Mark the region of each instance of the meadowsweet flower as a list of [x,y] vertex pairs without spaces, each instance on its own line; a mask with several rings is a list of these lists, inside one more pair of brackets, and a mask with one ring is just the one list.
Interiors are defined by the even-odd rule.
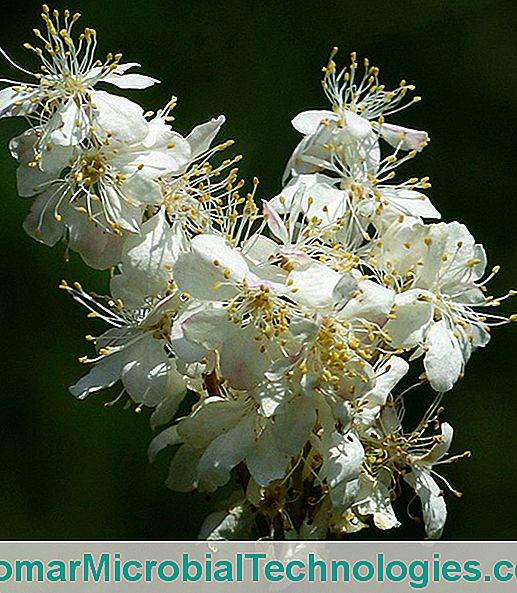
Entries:
[[137,63],[120,64],[122,54],[108,54],[104,62],[96,59],[97,35],[95,30],[87,27],[79,35],[76,41],[73,37],[73,29],[81,14],[65,10],[61,15],[58,10],[51,11],[47,5],[43,5],[42,19],[46,30],[33,29],[39,45],[25,44],[26,48],[34,52],[41,61],[41,73],[32,73],[17,65],[9,59],[10,64],[25,74],[33,77],[36,82],[22,82],[4,81],[12,84],[0,92],[0,117],[13,116],[26,116],[41,131],[33,147],[35,160],[39,160],[49,147],[77,145],[89,135],[92,124],[107,121],[114,117],[124,124],[127,133],[138,124],[132,120],[137,106],[125,98],[99,91],[94,88],[100,82],[108,83],[121,89],[144,89],[159,81],[148,76],[129,72]]
[[372,253],[384,282],[397,290],[391,317],[384,328],[392,347],[407,349],[418,347],[419,353],[424,354],[424,365],[431,385],[438,391],[448,391],[463,373],[471,354],[476,348],[486,345],[490,338],[489,327],[509,322],[507,318],[478,311],[494,306],[498,301],[484,295],[485,285],[490,276],[485,279],[486,257],[483,247],[476,242],[465,226],[455,222],[426,225],[403,222],[392,227],[377,244]]
[[447,423],[442,423],[441,428],[441,433],[436,442],[428,452],[422,455],[415,455],[410,457],[411,471],[404,475],[404,479],[414,488],[422,503],[423,514],[427,536],[433,540],[441,536],[447,516],[447,510],[443,491],[433,477],[433,467],[440,462],[449,450],[453,436],[453,428]]
[[352,147],[352,154],[358,154],[363,171],[368,171],[377,166],[380,159],[379,137],[385,140],[398,151],[420,151],[428,142],[428,133],[386,123],[385,118],[420,100],[418,96],[404,103],[407,94],[414,90],[414,86],[402,81],[397,89],[387,91],[378,79],[379,69],[370,65],[367,59],[364,63],[364,75],[360,79],[355,53],[352,53],[350,66],[338,72],[333,58],[338,51],[335,47],[327,66],[324,70],[323,89],[331,104],[332,110],[310,110],[301,113],[292,120],[294,128],[305,136],[295,150],[286,168],[286,175],[311,172],[322,167],[327,160],[329,149],[340,147],[346,152],[347,147]]
[[[96,356],[92,358],[83,357],[81,361],[92,366],[91,370],[71,388],[72,394],[81,399],[121,381],[125,392],[139,405],[156,407],[154,422],[158,424],[163,423],[173,416],[185,393],[187,385],[193,383],[180,374],[171,344],[171,331],[175,319],[186,303],[173,287],[170,270],[178,252],[182,239],[175,230],[168,227],[162,213],[149,220],[142,226],[142,235],[136,236],[127,244],[118,273],[111,278],[112,297],[104,301],[86,292],[78,283],[72,286],[65,283],[61,286],[90,311],[89,316],[102,319],[112,327],[97,338],[87,337],[96,346]],[[153,271],[153,284],[149,283],[148,275]]]
[[197,488],[203,491],[212,491],[228,482],[231,469],[245,459],[250,473],[258,484],[265,485],[283,477],[291,459],[305,443],[316,419],[315,412],[309,401],[299,397],[286,403],[274,418],[263,418],[253,402],[245,399],[227,399],[216,395],[203,400],[190,416],[180,421],[168,435],[167,440],[161,438],[157,446],[151,446],[153,455],[166,445],[182,444],[174,456],[169,472],[168,485],[178,491],[188,491]]
[[36,197],[24,226],[26,233],[51,247],[66,235],[71,249],[80,253],[90,266],[104,268],[117,263],[121,245],[120,237],[127,233],[138,233],[146,207],[163,203],[162,190],[158,180],[162,175],[180,174],[190,157],[191,149],[187,141],[166,124],[162,112],[148,123],[141,112],[135,120],[141,124],[143,133],[137,142],[131,143],[121,140],[124,134],[120,133],[115,118],[110,123],[111,132],[104,137],[95,136],[81,146],[53,148],[43,170],[33,166],[32,155],[38,132],[33,130],[11,141],[11,152],[20,163],[17,175],[19,193],[23,196]]

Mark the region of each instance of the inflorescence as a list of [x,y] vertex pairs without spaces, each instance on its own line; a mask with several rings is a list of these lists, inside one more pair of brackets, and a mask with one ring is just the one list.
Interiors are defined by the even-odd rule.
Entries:
[[[391,91],[379,81],[379,69],[351,54],[350,65],[338,70],[335,48],[323,73],[323,88],[331,108],[301,112],[292,121],[301,138],[287,164],[282,190],[273,199],[258,201],[258,179],[248,192],[235,167],[241,157],[218,158],[234,141],[214,143],[225,118],[220,116],[198,126],[185,137],[172,128],[175,97],[153,114],[124,97],[97,88],[102,83],[122,89],[144,89],[158,81],[130,71],[139,64],[121,62],[121,53],[96,59],[97,33],[89,27],[74,35],[80,15],[43,6],[44,33],[35,28],[36,43],[25,45],[41,59],[41,72],[32,73],[2,54],[28,81],[5,80],[0,95],[0,117],[22,116],[30,126],[9,144],[18,165],[18,193],[33,200],[23,228],[36,240],[51,247],[62,240],[90,266],[110,273],[110,294],[104,297],[63,281],[61,288],[109,327],[101,336],[86,336],[96,351],[79,359],[90,369],[70,390],[79,400],[119,383],[120,395],[138,411],[152,407],[152,428],[165,427],[150,444],[151,460],[164,448],[175,446],[167,483],[174,490],[212,492],[225,486],[225,503],[205,521],[199,537],[212,539],[233,538],[319,539],[341,537],[371,525],[384,531],[401,525],[392,504],[406,487],[419,496],[427,537],[440,537],[446,520],[445,491],[459,495],[437,471],[438,466],[470,455],[448,456],[454,429],[441,419],[443,395],[463,376],[472,351],[489,343],[491,328],[516,319],[490,312],[515,291],[494,299],[485,287],[498,268],[486,275],[486,253],[463,224],[439,222],[440,214],[424,192],[430,187],[428,177],[394,181],[400,166],[412,159],[430,142],[427,133],[385,121],[419,99],[404,79]],[[431,406],[416,427],[404,426],[405,401],[417,386],[434,393]],[[178,411],[188,391],[194,404],[179,418]]]

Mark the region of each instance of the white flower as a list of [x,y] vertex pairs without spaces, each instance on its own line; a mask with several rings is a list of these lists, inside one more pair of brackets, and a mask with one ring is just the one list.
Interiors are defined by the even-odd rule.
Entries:
[[[394,167],[401,163],[391,155],[384,159],[368,163],[356,145],[346,146],[325,143],[324,159],[313,170],[326,172],[307,174],[300,173],[292,178],[278,195],[272,199],[271,204],[279,213],[285,213],[292,207],[293,201],[302,186],[305,186],[303,199],[300,207],[306,216],[321,218],[323,228],[339,222],[347,225],[360,240],[367,236],[366,229],[371,221],[380,229],[388,222],[398,219],[402,215],[419,220],[423,218],[433,219],[440,218],[440,214],[425,195],[417,189],[430,187],[426,179],[412,179],[395,185],[386,183]],[[350,243],[345,232],[341,232],[345,242]]]
[[483,280],[486,264],[486,257],[483,247],[475,242],[468,230],[461,224],[454,222],[425,225],[415,223],[394,225],[378,242],[375,252],[375,262],[383,274],[385,282],[400,292],[395,298],[391,317],[383,328],[393,348],[409,349],[419,347],[419,352],[424,353],[424,364],[428,378],[433,388],[439,391],[448,391],[463,373],[465,365],[471,354],[477,347],[486,345],[490,337],[488,330],[489,325],[508,322],[505,318],[479,313],[476,309],[481,306],[491,306],[492,300],[486,298],[482,290],[487,280]]
[[[398,89],[389,92],[378,82],[378,69],[365,61],[365,72],[362,80],[357,80],[357,62],[353,53],[350,67],[337,73],[333,53],[324,74],[323,87],[332,105],[332,110],[310,110],[299,114],[292,120],[293,126],[305,136],[295,150],[286,167],[284,183],[292,174],[294,178],[279,196],[289,203],[302,183],[307,186],[306,202],[310,202],[310,210],[321,215],[324,222],[348,218],[348,226],[357,225],[355,235],[367,238],[367,228],[370,223],[381,229],[386,218],[393,220],[401,214],[416,218],[440,218],[440,214],[425,195],[416,190],[429,186],[427,178],[410,180],[394,185],[386,184],[395,174],[395,169],[412,157],[428,143],[427,133],[384,122],[385,116],[398,111],[405,96],[413,87],[402,82]],[[392,154],[382,157],[378,138],[384,138],[395,150]],[[325,172],[325,175],[308,175]],[[306,215],[309,208],[304,206]]]
[[[64,282],[63,287],[78,301],[90,310],[90,316],[101,318],[113,327],[97,338],[88,337],[96,344],[97,356],[91,359],[84,357],[82,362],[93,365],[89,373],[70,389],[76,397],[82,399],[95,392],[110,387],[120,380],[124,389],[137,404],[156,407],[153,417],[153,425],[164,424],[174,415],[185,393],[187,386],[199,388],[199,382],[195,383],[183,373],[186,362],[178,359],[172,345],[171,334],[177,316],[188,304],[173,288],[171,271],[183,238],[176,228],[170,228],[165,219],[162,210],[142,226],[142,234],[128,241],[118,273],[111,278],[112,299],[105,304],[86,293],[79,285],[69,286]],[[150,284],[149,272],[153,280]]]
[[218,350],[222,375],[236,389],[251,389],[261,381],[265,372],[276,356],[280,356],[279,346],[287,331],[290,318],[289,303],[281,297],[289,291],[284,284],[287,276],[281,269],[277,271],[271,266],[255,267],[252,261],[245,258],[241,251],[229,245],[225,239],[217,235],[199,235],[193,238],[187,251],[180,254],[174,268],[174,280],[179,289],[198,301],[205,302],[205,306],[185,313],[178,321],[184,338],[209,350]]
[[176,362],[168,353],[168,336],[176,311],[171,299],[165,299],[152,308],[145,308],[134,310],[116,310],[117,304],[113,304],[111,308],[93,303],[90,297],[76,286],[74,296],[94,312],[96,317],[101,317],[114,327],[93,340],[97,350],[97,356],[93,358],[83,357],[82,362],[93,365],[91,371],[70,388],[71,393],[79,399],[83,399],[96,392],[112,386],[120,380],[124,390],[136,404],[154,407],[163,404],[167,409],[167,415],[162,421],[166,422],[174,414],[186,391],[186,382],[176,369]]
[[328,157],[328,146],[351,146],[358,145],[362,146],[364,155],[369,154],[369,158],[377,156],[375,148],[376,136],[368,121],[350,111],[342,111],[338,113],[331,111],[322,110],[318,111],[306,111],[299,114],[292,120],[292,126],[305,136],[295,149],[286,167],[284,178],[294,173],[309,173],[321,167]]
[[448,453],[453,437],[453,428],[447,423],[442,423],[441,428],[441,435],[430,451],[423,455],[410,457],[411,471],[404,475],[405,481],[412,486],[421,500],[424,520],[427,536],[432,539],[436,539],[441,536],[447,516],[447,510],[443,492],[432,476],[434,472],[433,467]]
[[158,435],[158,445],[150,445],[153,455],[167,445],[183,443],[173,458],[167,483],[174,490],[187,491],[197,488],[203,491],[212,491],[228,482],[231,470],[244,459],[254,480],[260,485],[266,486],[273,481],[283,477],[293,456],[299,452],[307,440],[317,417],[309,399],[298,397],[282,406],[274,418],[265,418],[258,411],[254,402],[244,399],[225,399],[216,395],[202,401],[190,416],[180,421],[164,438]]
[[140,112],[132,121],[141,122],[145,132],[138,142],[130,144],[120,139],[124,136],[113,119],[111,126],[112,132],[102,140],[93,138],[80,147],[55,147],[50,150],[43,170],[31,165],[33,147],[39,131],[32,130],[11,141],[11,152],[20,162],[18,173],[18,189],[21,196],[37,196],[23,227],[27,233],[39,241],[52,246],[68,235],[70,248],[79,252],[91,267],[105,268],[118,262],[121,245],[120,237],[127,233],[138,233],[146,206],[162,204],[163,199],[158,177],[175,172],[179,174],[190,157],[190,146],[184,138],[171,130],[160,115],[148,123]]
[[0,92],[0,117],[13,116],[29,116],[42,131],[34,146],[34,156],[38,157],[49,146],[57,145],[70,146],[80,143],[88,134],[95,117],[107,122],[113,116],[126,121],[127,126],[131,129],[132,111],[129,100],[95,90],[95,85],[100,82],[108,83],[122,89],[143,89],[155,84],[157,80],[148,76],[127,72],[138,63],[120,64],[121,54],[108,54],[104,64],[95,58],[97,36],[95,30],[86,27],[76,41],[72,38],[72,29],[80,17],[79,13],[72,14],[66,9],[61,16],[56,9],[50,14],[49,8],[44,4],[42,16],[46,29],[44,33],[35,28],[35,34],[42,47],[26,44],[25,47],[35,52],[42,62],[41,73],[34,74],[16,65],[9,59],[10,63],[19,70],[36,78],[36,83],[16,82]]
[[396,147],[400,147],[404,150],[420,150],[428,143],[428,136],[426,132],[411,129],[383,122],[385,117],[402,110],[410,104],[419,101],[420,97],[416,96],[404,104],[407,93],[414,90],[414,86],[401,81],[399,87],[388,91],[379,81],[379,68],[371,66],[368,59],[364,59],[364,72],[362,77],[359,76],[355,52],[352,52],[350,65],[337,72],[334,58],[337,52],[337,48],[333,49],[329,62],[324,70],[323,88],[335,112],[348,114],[353,113],[372,123],[372,127],[379,131],[384,140]]
[[318,166],[318,160],[325,160],[324,153],[331,146],[359,145],[368,166],[368,162],[379,161],[379,150],[376,138],[381,137],[398,150],[420,150],[428,143],[428,136],[426,132],[386,123],[384,118],[421,99],[415,96],[409,103],[402,104],[408,92],[414,90],[413,85],[407,85],[403,80],[397,89],[388,91],[378,81],[379,69],[364,61],[364,76],[358,81],[356,55],[352,53],[350,66],[338,72],[333,58],[337,52],[333,50],[329,63],[324,70],[323,89],[332,106],[332,110],[310,110],[301,113],[293,119],[292,124],[305,137],[295,150],[285,173],[290,174],[293,169],[298,173],[308,172],[311,166]]

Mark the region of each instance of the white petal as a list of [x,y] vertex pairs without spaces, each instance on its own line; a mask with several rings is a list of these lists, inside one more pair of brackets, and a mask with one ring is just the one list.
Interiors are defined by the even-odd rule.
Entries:
[[[351,431],[344,435],[337,432],[333,432],[330,439],[330,446],[325,467],[330,489],[330,494],[333,504],[336,506],[346,505],[349,501],[347,499],[350,493],[345,487],[346,483],[353,482],[359,477],[364,457],[364,450],[359,438]],[[352,492],[355,490],[355,484],[353,484]]]
[[153,407],[159,403],[165,395],[170,367],[164,348],[163,342],[148,335],[132,346],[125,349],[124,355],[126,361],[122,370],[121,377],[122,382],[129,395],[135,402],[144,404]]
[[393,348],[410,348],[423,341],[426,332],[432,320],[434,308],[426,292],[413,289],[396,296],[394,306],[395,319],[390,319],[383,328],[392,340],[390,343]]
[[262,415],[268,418],[274,415],[281,404],[293,397],[293,393],[286,381],[283,380],[283,373],[281,380],[269,379],[269,373],[265,373],[267,378],[263,381],[254,389],[252,394],[255,399],[260,405],[260,411]]
[[184,492],[189,492],[195,489],[198,483],[198,473],[197,468],[199,460],[203,453],[203,449],[196,449],[186,444],[182,444],[176,452],[171,462],[168,476],[166,482],[167,487],[175,491]]
[[175,415],[186,393],[186,386],[185,379],[177,371],[175,361],[171,359],[170,363],[165,391],[165,395],[158,404],[151,415],[150,423],[153,430],[157,427],[168,423]]
[[[174,271],[174,279],[180,290],[189,294],[196,298],[206,300],[224,300],[234,295],[235,291],[232,285],[243,281],[249,268],[245,260],[238,251],[227,244],[223,237],[212,235],[199,235],[192,240],[190,252],[180,255],[176,263]],[[229,278],[225,278],[226,269],[229,273]]]
[[207,122],[199,125],[194,128],[186,138],[191,147],[192,154],[192,158],[195,158],[208,150],[219,131],[221,127],[225,122],[225,116],[221,114],[218,118],[214,118]]
[[394,302],[395,294],[393,290],[370,280],[362,280],[357,285],[359,294],[350,299],[339,314],[340,317],[348,319],[359,318],[382,324],[385,320]]
[[247,407],[242,401],[234,400],[225,400],[217,396],[213,396],[204,400],[202,404],[195,408],[194,412],[179,423],[178,428],[178,433],[183,441],[188,443],[196,448],[205,449],[219,434],[227,432],[237,425],[243,418],[247,412]]
[[[139,206],[143,204],[158,205],[162,205],[164,201],[159,183],[153,179],[152,175],[148,176],[140,171],[132,174],[129,178],[124,181],[118,189],[123,193],[124,197],[132,203],[132,205]],[[124,219],[119,215],[118,222],[123,223]],[[124,202],[126,206],[128,202]]]
[[148,88],[160,82],[159,80],[146,75],[136,73],[122,74],[118,74],[116,69],[109,75],[103,78],[103,81],[122,89],[139,89],[139,90]]
[[169,283],[172,277],[172,267],[177,258],[183,243],[183,236],[179,226],[172,230],[165,219],[164,211],[160,211],[143,224],[139,235],[131,235],[125,240],[121,263],[122,274],[112,276],[110,284],[113,296],[120,298],[128,305],[132,303],[136,306],[140,305],[146,297],[153,295],[164,296],[169,288]]
[[[132,233],[139,233],[142,220],[143,211],[143,207],[137,199],[122,192],[120,187],[109,184],[103,184],[102,189],[102,202],[95,201],[91,207],[94,217],[103,221],[102,228],[109,228],[111,221],[116,221],[122,230],[128,231]],[[90,217],[83,216],[89,225],[92,226]]]
[[264,216],[266,220],[268,227],[274,236],[283,244],[289,244],[289,234],[284,222],[274,207],[268,201],[264,200],[262,202]]
[[428,472],[414,468],[411,473],[405,474],[404,479],[414,488],[421,501],[424,521],[427,536],[431,539],[436,539],[440,538],[444,528],[447,516],[447,510],[444,497],[438,485]]
[[84,140],[87,134],[91,123],[85,108],[81,105],[77,104],[74,98],[70,98],[66,103],[59,107],[53,117],[54,128],[50,135],[52,143],[57,145],[70,147],[78,144]]
[[436,391],[441,392],[450,391],[458,379],[463,369],[464,362],[462,352],[457,340],[449,328],[444,320],[433,323],[427,337],[426,343],[427,351],[424,358],[424,365],[426,373],[431,385]]
[[380,480],[374,479],[365,474],[361,478],[361,488],[357,498],[361,499],[364,498],[357,506],[357,510],[360,514],[365,516],[372,515],[376,527],[383,530],[388,530],[401,526],[397,518],[392,507],[388,489]]
[[240,539],[239,540],[249,539],[251,535],[251,531],[255,520],[256,512],[252,511],[252,507],[248,501],[241,501],[233,506],[227,511],[221,511],[210,514],[204,521],[197,539],[211,541]]
[[38,88],[26,90],[23,89],[15,91],[13,87],[8,87],[0,90],[0,118],[6,117],[21,116],[29,114],[38,108],[38,102],[32,102],[30,98],[37,97],[40,92]]
[[203,491],[211,492],[223,485],[230,479],[230,471],[247,456],[254,443],[254,432],[255,418],[250,416],[244,418],[241,422],[227,432],[217,437],[207,448],[200,460],[198,467],[199,488]]
[[57,203],[59,199],[59,195],[53,195],[52,189],[50,191],[39,195],[34,201],[26,218],[23,224],[23,228],[28,235],[40,242],[52,247],[63,237],[65,230],[64,223],[55,219],[54,212]]
[[126,98],[95,90],[97,91],[91,91],[92,101],[96,108],[95,113],[95,124],[103,131],[111,134],[114,141],[125,143],[135,143],[143,140],[146,136],[148,132],[148,123],[144,117],[144,113],[142,107]]
[[173,446],[181,443],[181,439],[178,437],[176,426],[172,426],[159,433],[151,442],[148,448],[148,457],[150,462],[153,462],[160,451],[169,446]]
[[[153,180],[165,175],[178,172],[186,163],[190,156],[190,148],[187,142],[179,135],[170,137],[171,148],[154,147],[147,152],[136,153],[134,158],[128,166],[133,169],[132,174],[143,176],[148,179]],[[148,204],[151,200],[143,200]],[[137,168],[141,168],[138,172],[137,173]]]
[[336,302],[336,297],[335,290],[339,282],[342,281],[342,274],[337,272],[323,264],[314,261],[313,263],[298,269],[293,270],[289,276],[289,280],[293,282],[290,287],[292,292],[291,298],[302,305],[314,308],[323,308],[331,306]]
[[339,135],[340,140],[342,139],[346,142],[344,143],[363,140],[372,135],[373,137],[372,128],[368,120],[355,113],[348,110],[344,112],[344,125]]
[[400,146],[401,149],[406,150],[415,150],[420,151],[427,143],[429,139],[427,132],[403,127],[401,126],[386,123],[381,125],[380,129],[380,133],[383,139],[387,141],[391,145],[395,147]]
[[349,303],[352,298],[358,295],[358,290],[359,286],[357,281],[351,273],[346,273],[341,276],[341,278],[334,288],[335,302],[338,302],[342,306]]
[[160,402],[155,408],[151,415],[150,422],[151,427],[153,430],[168,423],[173,419],[177,412],[179,407],[183,400],[186,393],[185,384],[180,374],[176,373],[176,377],[178,378],[178,387],[183,384],[183,389],[180,391],[168,393],[166,397],[160,401]]
[[421,465],[427,465],[431,466],[441,460],[446,455],[450,448],[454,433],[453,427],[448,423],[445,422],[441,424],[441,439],[433,445],[430,451],[426,454],[422,456],[414,456],[411,463]]
[[402,378],[409,371],[409,364],[403,359],[397,356],[392,356],[389,360],[382,365],[375,373],[375,387],[366,395],[368,405],[384,405],[387,397]]
[[300,113],[292,119],[292,125],[297,131],[305,135],[314,134],[318,129],[322,121],[336,118],[336,114],[328,110],[309,110]]
[[257,332],[253,326],[249,326],[236,332],[228,339],[226,339],[220,348],[220,359],[221,371],[224,378],[228,380],[230,384],[234,389],[241,390],[249,390],[256,386],[264,377],[264,373],[270,364],[270,359],[265,353],[261,352],[261,343],[255,339]]
[[178,173],[191,158],[191,147],[187,140],[176,132],[172,131],[168,125],[164,123],[162,118],[156,117],[148,123],[148,133],[141,144],[136,145],[125,153],[121,153],[121,161],[125,160],[128,168],[134,170],[138,167],[143,167],[142,174],[151,179],[168,174]]
[[243,243],[242,252],[246,257],[249,260],[256,264],[264,263],[277,252],[278,246],[276,242],[262,234],[256,234],[251,236],[248,240]]
[[69,388],[70,393],[79,399],[84,399],[94,392],[110,387],[116,383],[120,378],[123,359],[121,353],[115,353],[105,357],[99,362],[94,365],[89,372],[74,385]]
[[279,213],[290,213],[293,221],[297,219],[297,213],[294,208],[297,197],[300,209],[309,217],[315,216],[322,219],[325,224],[336,220],[344,215],[346,211],[346,193],[342,190],[335,187],[336,180],[323,174],[302,174],[295,177],[282,189],[281,193],[274,197],[270,202]]
[[234,337],[238,330],[235,325],[228,320],[228,312],[222,306],[214,306],[208,304],[205,306],[199,306],[187,311],[178,320],[178,324],[181,324],[183,336],[193,343],[202,345],[204,348],[213,349],[219,348],[223,342]]
[[119,263],[123,244],[121,237],[107,233],[100,227],[90,222],[84,213],[75,213],[72,220],[67,219],[67,225],[69,232],[69,245],[72,250],[78,252],[81,256],[84,262],[91,267],[101,270],[111,267]]
[[419,218],[436,219],[442,218],[440,212],[436,209],[427,196],[417,191],[401,188],[383,188],[379,190],[382,200],[388,202],[400,213],[405,215]]
[[23,197],[28,197],[40,192],[42,184],[56,179],[64,168],[68,166],[72,153],[72,147],[63,147],[54,145],[48,146],[43,150],[42,158],[37,167],[28,166],[28,163],[34,160],[34,146],[37,141],[34,130],[30,130],[10,140],[9,147],[11,154],[20,164],[17,170],[17,187],[19,195]]
[[247,465],[253,478],[259,485],[266,486],[271,482],[284,477],[288,466],[293,456],[300,452],[307,441],[316,420],[316,414],[311,399],[303,397],[297,397],[287,402],[273,420],[270,420],[266,428],[259,437],[258,441],[246,458]]

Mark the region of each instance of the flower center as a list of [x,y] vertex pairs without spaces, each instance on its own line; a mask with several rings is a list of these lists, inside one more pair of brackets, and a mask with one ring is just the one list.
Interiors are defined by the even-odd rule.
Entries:
[[98,152],[84,157],[80,162],[78,170],[75,174],[75,179],[77,183],[82,185],[87,188],[89,188],[98,182],[105,174],[107,170],[106,161]]

